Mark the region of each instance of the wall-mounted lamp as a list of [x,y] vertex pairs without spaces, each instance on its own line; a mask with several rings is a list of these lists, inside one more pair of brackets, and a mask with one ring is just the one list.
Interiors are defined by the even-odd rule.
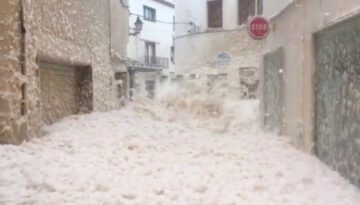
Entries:
[[129,34],[131,36],[135,36],[139,34],[140,34],[140,33],[142,30],[143,25],[143,21],[141,21],[140,17],[137,17],[137,18],[134,24],[135,25],[134,32]]

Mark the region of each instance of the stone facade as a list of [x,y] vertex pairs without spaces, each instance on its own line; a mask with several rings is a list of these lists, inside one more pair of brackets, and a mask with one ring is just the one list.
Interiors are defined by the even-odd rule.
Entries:
[[27,118],[25,115],[26,110],[22,106],[22,101],[24,97],[22,94],[22,90],[27,88],[24,85],[26,78],[24,74],[24,70],[20,62],[22,58],[21,54],[23,49],[22,35],[20,6],[20,1],[1,1],[0,4],[1,11],[0,12],[0,70],[0,143],[6,143],[4,142],[15,143],[19,142],[15,136],[23,136],[26,134],[27,126]]
[[241,86],[239,72],[241,68],[259,68],[260,64],[261,42],[250,38],[245,27],[239,29],[230,31],[211,31],[203,33],[195,33],[183,36],[176,37],[175,42],[176,51],[175,55],[177,68],[177,72],[187,77],[193,75],[197,75],[201,78],[207,78],[207,75],[220,75],[227,74],[228,90],[231,95],[240,98],[244,97],[242,92],[240,92]]
[[[10,0],[1,2],[1,16],[3,20],[0,24],[6,31],[0,42],[1,50],[1,73],[1,83],[7,82],[0,89],[1,103],[5,104],[0,109],[0,142],[17,144],[26,139],[38,136],[44,123],[42,118],[43,106],[41,99],[41,90],[39,62],[44,61],[59,65],[64,65],[78,68],[85,67],[90,67],[92,76],[92,102],[94,111],[104,111],[120,107],[114,75],[114,70],[126,72],[126,68],[124,60],[126,55],[126,44],[128,36],[128,10],[119,0],[82,0],[76,1],[66,0],[62,1],[52,0]],[[122,12],[114,12],[115,9]]]

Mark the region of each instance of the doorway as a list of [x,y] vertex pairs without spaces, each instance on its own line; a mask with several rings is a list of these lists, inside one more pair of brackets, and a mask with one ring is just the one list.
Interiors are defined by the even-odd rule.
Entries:
[[42,120],[45,124],[50,125],[68,116],[80,113],[87,113],[93,111],[92,97],[93,99],[92,86],[92,78],[91,67],[77,67],[69,65],[61,64],[45,61],[39,61],[40,91],[40,97],[42,108]]
[[278,49],[269,53],[264,56],[264,82],[263,86],[264,110],[264,121],[265,129],[269,131],[275,132],[279,135],[283,134],[282,133],[283,116],[284,98],[284,79],[283,75],[284,63],[284,51],[282,47]]

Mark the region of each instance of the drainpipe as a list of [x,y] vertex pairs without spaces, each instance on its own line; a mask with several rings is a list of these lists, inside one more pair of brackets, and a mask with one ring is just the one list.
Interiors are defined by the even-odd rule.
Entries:
[[112,29],[111,14],[111,0],[109,0],[108,3],[108,10],[109,8],[108,12],[109,16],[108,15],[109,21],[109,54],[111,59],[112,40]]
[[22,75],[26,75],[26,37],[25,19],[25,6],[24,0],[20,0],[20,24],[21,34],[20,51],[20,57],[21,73]]

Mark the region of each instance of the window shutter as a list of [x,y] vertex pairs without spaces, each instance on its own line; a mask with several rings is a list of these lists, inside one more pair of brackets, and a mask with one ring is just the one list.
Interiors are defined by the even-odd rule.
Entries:
[[240,0],[238,1],[239,19],[239,25],[241,25],[247,23],[249,17],[255,15],[255,0]]
[[223,25],[223,14],[222,9],[223,11],[222,4],[222,0],[215,0],[213,1],[208,1],[208,27],[211,28],[221,28]]
[[257,11],[258,11],[257,15],[262,15],[263,13],[263,0],[258,0]]

